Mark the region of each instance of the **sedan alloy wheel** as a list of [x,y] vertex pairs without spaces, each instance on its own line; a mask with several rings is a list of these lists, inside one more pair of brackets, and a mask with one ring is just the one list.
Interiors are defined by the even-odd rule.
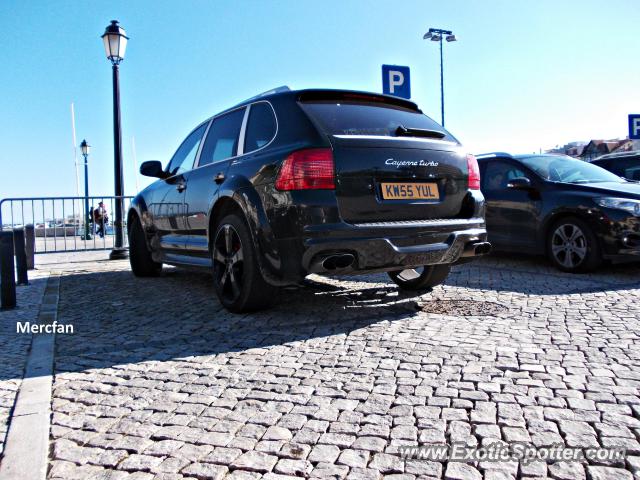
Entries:
[[551,247],[552,253],[559,264],[568,269],[574,269],[580,266],[584,261],[587,255],[588,246],[586,237],[584,232],[575,224],[567,223],[557,227],[552,236]]

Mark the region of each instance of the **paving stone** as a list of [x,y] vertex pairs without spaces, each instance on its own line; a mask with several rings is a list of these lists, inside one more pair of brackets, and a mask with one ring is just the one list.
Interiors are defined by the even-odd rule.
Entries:
[[320,462],[333,463],[338,457],[340,453],[340,449],[334,445],[324,445],[320,444],[313,447],[308,457],[308,460],[314,462]]
[[413,459],[407,459],[405,462],[405,473],[417,475],[421,477],[425,476],[427,477],[440,478],[443,470],[443,464],[439,462]]
[[340,465],[345,465],[354,468],[366,468],[369,460],[370,456],[369,452],[365,450],[360,450],[344,449],[340,454],[338,458],[336,463]]
[[270,472],[278,461],[278,457],[260,452],[250,451],[245,453],[233,461],[231,465],[232,469],[240,469],[265,473]]
[[309,475],[313,468],[311,462],[304,460],[284,459],[280,459],[275,466],[274,471],[279,474],[288,475],[295,477],[305,477]]
[[341,466],[330,463],[321,462],[317,464],[310,474],[310,478],[326,478],[341,479],[345,478],[349,472],[349,467],[345,466]]
[[377,437],[358,437],[351,446],[351,448],[361,450],[365,450],[373,452],[382,452],[387,444],[387,440]]
[[145,455],[133,454],[128,457],[119,464],[118,468],[122,470],[133,471],[147,471],[151,470],[156,467],[162,462],[162,458]]
[[[379,480],[384,477],[378,471],[373,469],[357,468],[351,468],[346,478],[348,480]],[[393,478],[393,475],[387,475],[383,478]]]
[[464,463],[456,462],[448,462],[444,475],[444,480],[482,480],[482,474],[476,469],[470,465]]
[[548,473],[552,478],[560,480],[585,480],[586,476],[585,470],[583,465],[577,462],[557,462],[548,466]]
[[589,480],[633,480],[633,476],[631,473],[620,468],[607,467],[599,466],[587,466],[587,472]]
[[384,474],[403,473],[404,469],[404,463],[399,457],[385,453],[375,453],[369,465],[369,467],[379,471]]
[[224,466],[206,463],[193,463],[182,470],[182,474],[200,479],[213,480],[219,480],[225,477],[226,473],[228,472],[228,468]]

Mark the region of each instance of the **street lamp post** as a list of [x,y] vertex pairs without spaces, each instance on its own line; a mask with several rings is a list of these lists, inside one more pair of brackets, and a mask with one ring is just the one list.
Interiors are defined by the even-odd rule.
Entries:
[[445,126],[444,109],[444,93],[443,70],[443,43],[442,45],[443,37],[448,42],[458,41],[452,31],[435,28],[430,28],[427,33],[422,38],[426,40],[429,39],[435,42],[439,42],[440,50],[440,75],[441,97],[441,123],[443,127]]
[[123,212],[124,208],[122,145],[120,103],[119,80],[119,64],[124,58],[128,38],[125,31],[119,24],[117,20],[112,20],[102,36],[107,58],[112,62],[113,76],[113,99],[114,121],[114,165],[115,187],[115,218],[114,222],[115,234],[115,244],[110,254],[110,259],[119,259],[126,258],[129,252],[124,248],[123,223]]
[[84,221],[85,225],[85,229],[83,239],[86,240],[90,240],[92,237],[90,231],[90,226],[91,218],[89,208],[89,197],[88,174],[88,155],[89,155],[91,146],[84,139],[80,145],[82,154],[84,158],[84,167],[85,189],[85,217]]

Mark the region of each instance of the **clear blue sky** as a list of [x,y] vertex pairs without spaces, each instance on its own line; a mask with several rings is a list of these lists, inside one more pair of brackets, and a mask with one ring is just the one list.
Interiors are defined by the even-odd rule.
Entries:
[[[0,196],[74,195],[76,189],[71,136],[70,103],[75,103],[78,144],[84,137],[92,144],[90,189],[94,194],[113,194],[113,166],[111,69],[99,37],[111,19],[118,19],[131,38],[121,73],[126,194],[133,194],[136,186],[130,138],[135,137],[138,161],[169,158],[185,135],[201,120],[239,101],[276,86],[345,88],[381,91],[381,63],[411,66],[412,96],[427,114],[439,121],[439,69],[437,44],[421,39],[428,27],[452,28],[460,41],[445,45],[446,126],[474,153],[490,150],[532,151],[575,140],[626,136],[628,113],[640,113],[640,33],[640,6],[636,0],[494,1],[257,1],[41,1],[3,0],[0,4],[2,58],[0,123],[1,157]],[[137,177],[141,187],[150,180]]]

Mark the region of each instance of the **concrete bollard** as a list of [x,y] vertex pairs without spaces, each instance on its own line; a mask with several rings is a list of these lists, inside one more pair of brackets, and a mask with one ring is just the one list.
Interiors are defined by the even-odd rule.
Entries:
[[35,230],[33,224],[29,224],[25,226],[25,241],[26,245],[27,265],[27,270],[33,270],[35,267]]
[[16,305],[16,290],[14,264],[14,254],[13,231],[0,231],[0,308],[5,309],[13,309]]
[[16,228],[13,233],[14,247],[17,275],[17,285],[28,285],[27,260],[25,238],[25,233],[23,228]]

